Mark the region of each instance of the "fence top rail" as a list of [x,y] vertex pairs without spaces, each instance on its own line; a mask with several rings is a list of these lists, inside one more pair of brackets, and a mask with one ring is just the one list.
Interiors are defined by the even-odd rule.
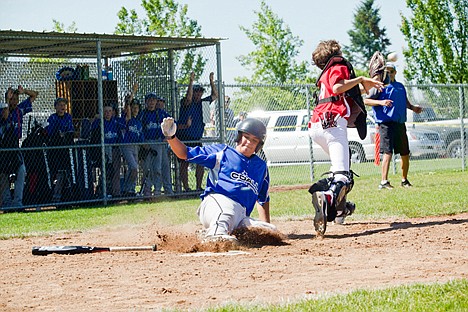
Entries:
[[410,87],[424,88],[431,87],[468,87],[468,84],[408,84],[405,86]]
[[[284,84],[275,84],[253,83],[246,83],[236,84],[224,83],[224,87],[236,88],[251,87],[307,87],[311,87],[316,88],[315,84],[306,83]],[[425,87],[468,87],[468,84],[404,84],[408,87],[420,87],[418,88]]]

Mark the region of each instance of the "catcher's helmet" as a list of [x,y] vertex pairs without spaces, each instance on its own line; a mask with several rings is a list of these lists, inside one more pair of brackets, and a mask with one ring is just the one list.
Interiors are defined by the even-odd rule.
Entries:
[[247,118],[241,122],[237,125],[237,129],[238,133],[237,137],[236,142],[239,142],[243,133],[248,133],[253,135],[258,138],[260,142],[257,146],[255,152],[258,152],[262,147],[265,142],[266,138],[266,127],[263,123],[263,122],[257,119],[253,118]]
[[385,63],[385,59],[382,53],[378,51],[376,51],[369,62],[369,74],[370,78],[375,78],[373,77],[378,76],[378,79],[386,85],[389,83],[389,76],[387,75]]

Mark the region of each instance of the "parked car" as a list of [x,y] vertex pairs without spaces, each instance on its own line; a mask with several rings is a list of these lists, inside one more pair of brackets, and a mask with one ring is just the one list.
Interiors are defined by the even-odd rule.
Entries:
[[[409,129],[416,129],[424,131],[434,131],[438,133],[442,141],[444,141],[444,149],[447,157],[452,158],[460,158],[462,154],[461,125],[461,119],[449,119],[451,120],[444,119],[437,115],[432,107],[423,106],[423,110],[419,115],[409,110],[407,116],[408,116],[407,127]],[[464,134],[465,142],[465,150],[468,146],[468,130],[465,128]],[[464,121],[465,126],[468,127],[468,117]]]
[[[309,162],[311,157],[316,161],[330,161],[329,157],[320,146],[314,143],[310,142],[307,125],[310,118],[308,114],[307,110],[293,110],[289,111],[254,111],[249,113],[248,116],[260,119],[267,126],[267,138],[263,148],[263,156],[269,164],[279,164],[290,163]],[[348,128],[348,135],[349,145],[351,152],[351,161],[355,163],[374,160],[375,142],[375,124],[372,118],[368,117],[368,136],[363,140],[360,139],[355,128]],[[443,144],[438,133],[431,131],[425,131],[409,129],[408,134],[410,148],[413,156],[435,155],[441,153],[443,149]],[[313,156],[309,151],[312,144]]]

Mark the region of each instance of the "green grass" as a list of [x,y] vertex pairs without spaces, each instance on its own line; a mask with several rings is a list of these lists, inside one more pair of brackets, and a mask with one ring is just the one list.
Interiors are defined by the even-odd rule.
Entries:
[[245,306],[231,305],[219,308],[215,308],[206,310],[212,312],[237,312],[290,311],[312,311],[316,312],[327,311],[354,311],[358,312],[373,311],[399,311],[403,312],[410,311],[414,312],[439,311],[468,311],[468,280],[464,279],[460,279],[440,284],[418,284],[407,286],[403,286],[393,287],[381,290],[358,290],[347,294],[330,296],[325,298],[306,300],[297,303],[285,305],[253,306]]
[[[356,177],[353,191],[349,194],[348,199],[356,203],[357,208],[355,213],[349,219],[375,219],[385,217],[419,217],[454,214],[468,211],[468,172],[449,170],[432,173],[414,173],[409,176],[414,188],[402,188],[398,186],[401,177],[391,174],[390,179],[396,187],[392,190],[378,190],[379,176],[368,176]],[[136,224],[150,222],[155,219],[162,224],[181,224],[197,221],[196,210],[200,202],[198,198],[191,199],[167,199],[154,202],[103,207],[94,207],[65,210],[55,210],[27,213],[8,213],[0,215],[0,239],[5,239],[13,237],[24,237],[34,235],[46,235],[53,232],[62,231],[81,231],[108,226],[117,226],[123,224]],[[312,214],[311,196],[305,189],[287,191],[271,193],[271,213],[272,219],[278,218],[285,219],[310,218]],[[305,180],[295,184],[308,184]],[[255,209],[253,216],[257,216]]]

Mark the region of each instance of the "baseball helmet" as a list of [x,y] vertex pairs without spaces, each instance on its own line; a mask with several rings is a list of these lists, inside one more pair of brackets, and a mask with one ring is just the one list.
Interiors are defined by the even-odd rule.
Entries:
[[239,142],[243,133],[248,133],[255,136],[256,137],[260,140],[260,142],[257,146],[255,152],[258,152],[263,146],[265,142],[266,138],[266,127],[263,122],[255,118],[246,118],[246,119],[240,122],[237,126],[238,135],[237,136],[236,142]]

